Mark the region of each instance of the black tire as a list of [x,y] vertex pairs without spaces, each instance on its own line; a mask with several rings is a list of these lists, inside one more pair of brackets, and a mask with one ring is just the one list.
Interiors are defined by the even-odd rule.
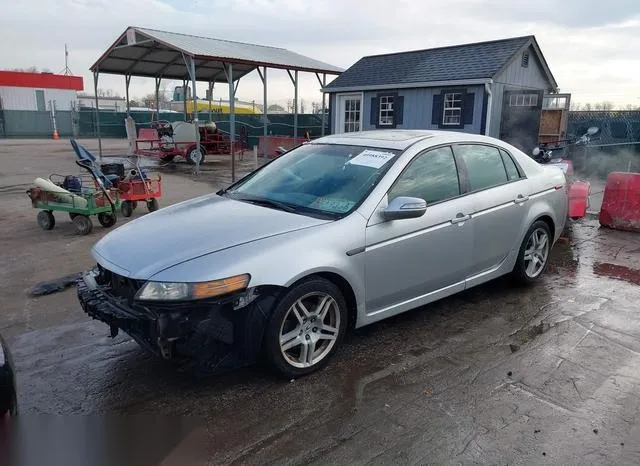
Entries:
[[121,214],[125,217],[129,217],[132,215],[134,208],[132,201],[123,201],[121,205]]
[[195,165],[197,160],[197,152],[200,151],[200,160],[199,164],[202,165],[205,159],[205,155],[202,147],[198,150],[196,146],[190,146],[185,153],[185,158],[186,162],[190,165]]
[[77,215],[73,220],[74,226],[75,224],[77,234],[82,235],[87,235],[92,232],[93,228],[93,224],[91,220],[88,216],[82,215]]
[[153,198],[147,201],[147,208],[149,212],[153,212],[157,210],[158,210],[159,207],[158,202],[156,198]]
[[117,220],[117,217],[115,213],[108,212],[98,213],[98,220],[101,225],[105,228],[109,228],[116,224]]
[[67,215],[69,215],[69,217],[73,222],[73,219],[79,214],[71,212]]
[[[548,265],[553,238],[551,237],[551,233],[548,224],[542,220],[538,220],[532,224],[528,230],[520,247],[516,263],[512,272],[512,277],[516,283],[525,285],[533,283],[539,280],[544,273]],[[534,274],[529,273],[527,269],[528,265],[525,259],[525,252],[532,238],[533,234],[542,231],[546,236],[546,256],[542,268]]]
[[[263,344],[264,357],[276,372],[287,379],[299,377],[310,374],[319,370],[327,364],[342,342],[347,326],[347,307],[346,302],[339,288],[330,281],[319,277],[313,277],[299,283],[290,289],[283,295],[274,308],[266,328]],[[331,312],[337,316],[334,320],[337,330],[334,344],[326,343],[326,348],[322,348],[323,343],[316,349],[321,357],[317,362],[305,367],[296,367],[283,353],[280,342],[281,330],[294,333],[298,331],[306,332],[304,341],[301,333],[294,338],[302,342],[311,339],[310,334],[315,336],[320,335],[319,331],[314,334],[309,332],[316,332],[317,327],[331,317],[328,312],[323,322],[313,322],[311,318],[304,322],[294,322],[295,328],[284,330],[285,323],[292,323],[289,311],[298,300],[314,293],[318,293],[333,298],[335,306]],[[300,347],[300,356],[302,356],[303,342],[289,349]],[[316,340],[316,344],[330,340]]]
[[55,226],[55,218],[51,211],[40,211],[37,216],[37,222],[40,227],[44,230],[52,230]]
[[168,155],[166,156],[160,157],[161,161],[167,163],[174,161],[175,155]]

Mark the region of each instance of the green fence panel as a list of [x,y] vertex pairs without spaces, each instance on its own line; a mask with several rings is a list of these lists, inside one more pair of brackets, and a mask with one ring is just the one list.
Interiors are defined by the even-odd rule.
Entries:
[[4,127],[5,137],[23,137],[27,138],[34,137],[52,137],[53,131],[51,116],[48,111],[34,111],[12,110],[3,110],[4,122]]
[[[126,112],[101,111],[99,116],[101,137],[113,137],[122,138],[126,137],[125,121]],[[235,116],[236,126],[236,133],[239,137],[243,126],[246,130],[250,145],[257,144],[258,138],[264,132],[262,115],[250,115],[243,114]],[[268,131],[270,135],[293,136],[293,115],[289,114],[268,115],[269,124]],[[302,136],[308,131],[312,137],[319,137],[322,132],[322,115],[298,115],[298,136]],[[79,137],[97,137],[96,113],[92,110],[80,110],[79,115]],[[155,115],[148,112],[131,112],[131,116],[135,120],[137,128],[148,127],[151,121],[155,121]],[[229,114],[212,113],[211,118],[223,132],[229,133]],[[177,121],[184,121],[184,113],[161,113],[160,119],[172,122]],[[199,121],[209,121],[209,112],[201,112],[198,116]],[[325,127],[325,134],[328,134],[328,121]]]

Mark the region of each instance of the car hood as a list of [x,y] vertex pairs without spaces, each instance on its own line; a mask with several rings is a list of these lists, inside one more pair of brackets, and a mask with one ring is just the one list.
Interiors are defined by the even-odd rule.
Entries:
[[123,276],[139,279],[146,279],[167,268],[191,259],[261,239],[323,224],[329,221],[255,205],[211,194],[173,205],[145,215],[122,226],[109,233],[93,247],[92,252],[96,260],[104,267]]

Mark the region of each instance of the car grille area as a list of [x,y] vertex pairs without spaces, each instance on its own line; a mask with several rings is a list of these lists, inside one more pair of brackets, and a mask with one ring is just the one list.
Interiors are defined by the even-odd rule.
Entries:
[[111,271],[98,264],[97,267],[97,274],[95,277],[96,282],[102,289],[105,293],[114,297],[126,299],[131,304],[136,294],[143,285],[143,281],[128,278]]

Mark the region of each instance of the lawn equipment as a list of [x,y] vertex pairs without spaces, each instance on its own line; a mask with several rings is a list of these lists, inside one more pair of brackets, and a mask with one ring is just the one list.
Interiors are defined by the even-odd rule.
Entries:
[[[177,156],[185,158],[187,163],[193,165],[204,163],[205,155],[229,155],[232,151],[231,142],[229,136],[220,131],[214,122],[208,122],[198,125],[200,144],[200,150],[197,146],[195,134],[195,123],[182,121],[171,122],[163,120],[151,123],[150,128],[141,128],[135,141],[135,147],[133,151],[135,155],[160,158],[163,162],[170,162]],[[246,129],[241,128],[240,138],[234,142],[233,152],[243,154],[247,147]]]
[[[92,166],[98,177],[110,187],[114,187],[118,190],[121,203],[120,211],[124,217],[130,217],[137,206],[138,201],[145,201],[149,213],[159,209],[158,200],[162,195],[162,183],[160,174],[151,179],[147,172],[140,167],[138,157],[135,158],[135,168],[131,169],[125,176],[124,164],[102,164],[99,168],[94,156],[88,150],[72,139],[71,143],[79,160],[84,161]],[[103,173],[107,168],[109,173]]]
[[549,142],[541,144],[533,149],[532,153],[535,161],[544,164],[550,164],[558,166],[564,172],[568,183],[569,197],[568,215],[571,219],[576,220],[584,217],[589,206],[589,199],[591,192],[591,186],[589,182],[585,180],[579,180],[574,177],[574,167],[571,159],[561,156],[554,156],[553,151],[565,151],[572,146],[582,145],[587,146],[599,131],[599,127],[590,127],[585,134],[576,139],[568,139]]
[[67,212],[75,226],[78,234],[87,235],[94,229],[90,216],[96,215],[100,224],[106,228],[112,227],[117,221],[116,211],[120,206],[120,202],[118,190],[114,188],[107,188],[103,182],[90,165],[77,159],[76,164],[89,172],[91,179],[85,180],[80,176],[51,174],[48,180],[38,178],[34,181],[35,186],[26,191],[34,208],[40,209],[37,218],[38,225],[44,230],[52,230],[55,225],[54,211]]

